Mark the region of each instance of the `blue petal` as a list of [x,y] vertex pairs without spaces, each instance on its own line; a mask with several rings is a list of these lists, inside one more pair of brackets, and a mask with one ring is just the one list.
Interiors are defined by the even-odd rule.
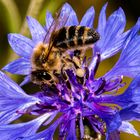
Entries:
[[8,110],[0,112],[0,125],[7,124],[8,124],[17,119],[21,116],[23,115],[16,112],[17,109],[13,109],[13,108],[10,110]]
[[12,62],[5,66],[2,70],[8,71],[9,72],[13,74],[27,75],[30,74],[31,70],[31,64],[29,59],[24,58],[20,58]]
[[121,55],[119,60],[116,65],[117,65],[118,70],[117,73],[118,75],[118,73],[122,75],[130,77],[134,77],[138,75],[140,72],[140,58],[139,60],[140,52],[140,36],[135,37],[128,45],[127,48],[124,49]]
[[0,70],[0,96],[4,95],[2,96],[8,96],[12,98],[17,97],[26,96],[25,92],[17,85],[19,84],[17,84],[13,81],[6,75],[2,72]]
[[31,80],[30,75],[29,75],[27,76],[26,76],[22,82],[21,81],[20,86],[22,86],[30,82]]
[[97,115],[101,118],[106,122],[107,128],[109,132],[112,132],[120,127],[121,123],[121,121],[120,117],[118,113],[116,113],[116,111],[106,106],[102,106],[98,104],[96,104],[92,102],[93,103],[86,103],[87,107],[88,107],[94,111],[96,115]]
[[85,104],[88,108],[92,109],[95,113],[96,114],[100,117],[106,119],[107,117],[111,117],[112,115],[116,113],[116,112],[109,107],[105,106],[102,106],[98,104],[91,102],[93,103],[86,102]]
[[108,119],[106,122],[107,132],[106,140],[119,140],[120,137],[118,131],[119,127],[120,127],[122,122],[119,112],[117,112],[117,113],[113,115],[109,118]]
[[45,30],[36,19],[33,18],[28,16],[27,19],[28,24],[32,37],[32,38],[36,45],[38,42],[42,42],[44,39],[46,32]]
[[45,122],[43,125],[45,126],[51,123],[54,119],[58,113],[58,111],[53,111],[53,113],[48,113],[50,114],[50,118],[46,121]]
[[72,119],[70,122],[70,124],[67,137],[66,140],[77,140],[76,135],[76,129],[75,122],[76,124],[76,119]]
[[28,137],[22,138],[22,140],[52,140],[53,138],[54,133],[56,129],[62,120],[62,118],[60,118],[54,122],[49,128],[43,131]]
[[63,23],[64,22],[66,21],[65,26],[67,26],[78,25],[79,23],[75,12],[71,6],[67,3],[65,3],[62,8],[61,11],[60,16],[63,18],[61,18]]
[[63,121],[60,125],[59,130],[59,138],[60,136],[63,140],[64,138],[67,134],[69,129],[70,119],[71,121],[71,114],[73,117],[73,113],[72,115],[71,111],[68,111],[67,114],[66,113],[63,117]]
[[89,26],[87,27],[93,28],[93,23],[95,14],[94,7],[90,7],[92,8],[89,8],[83,17],[80,23],[80,25],[85,26]]
[[106,3],[102,8],[102,9],[99,16],[98,26],[97,31],[103,36],[104,36],[104,32],[106,24],[106,12],[107,4],[109,3]]
[[50,115],[48,115],[47,113],[45,114],[40,117],[29,122],[16,124],[5,125],[1,125],[0,128],[0,134],[1,140],[9,140],[12,139],[10,140],[14,139],[12,140],[20,139],[20,138],[29,136],[35,134],[38,129],[40,126]]
[[[12,102],[12,104],[14,104],[11,108],[12,109],[8,109],[5,111],[1,111],[0,114],[0,125],[7,124],[11,123],[12,122],[17,119],[25,113],[26,113],[26,112],[28,109],[29,108],[35,104],[39,102],[36,101],[36,102],[31,101],[33,102],[31,104],[28,100],[28,103],[26,99],[26,102],[23,102],[18,105],[17,106],[15,102]],[[11,104],[9,105],[7,106],[9,107]],[[23,101],[22,98],[21,100]],[[8,102],[6,103],[8,104]]]
[[120,98],[124,98],[126,100],[124,102],[128,104],[124,104],[122,103],[124,108],[124,106],[127,107],[133,104],[138,104],[139,106],[140,102],[140,76],[137,76],[137,77],[133,79],[133,80],[129,86],[126,90],[121,96],[120,94]]
[[81,140],[84,136],[84,128],[83,119],[81,115],[80,118],[80,132]]
[[52,14],[49,12],[47,12],[46,15],[46,30],[48,31],[51,25],[52,25],[53,19]]
[[119,35],[123,32],[125,27],[126,21],[125,15],[122,9],[120,8],[112,14],[108,19],[106,25],[106,29],[105,27],[104,34],[106,39],[104,43],[108,43],[110,41],[112,40],[109,40],[115,36]]
[[126,121],[139,120],[140,120],[140,115],[139,106],[137,105],[132,105],[132,106],[125,108],[120,111],[120,116],[122,120]]
[[12,48],[18,55],[26,58],[30,58],[31,56],[32,51],[34,44],[35,43],[31,42],[33,41],[19,34],[9,34],[8,37],[9,44],[10,44]]
[[93,80],[95,72],[94,73],[95,67],[98,65],[96,64],[100,62],[100,54],[99,53],[95,53],[97,54],[93,56],[95,57],[93,57],[91,62],[90,63],[88,67],[90,75],[91,78],[89,78]]
[[5,73],[0,72],[0,124],[5,124],[10,122],[16,119],[20,116],[18,113],[18,112],[23,111],[23,112],[27,110],[30,106],[32,106],[38,102],[39,102],[39,99],[35,97],[30,96],[26,94],[25,93],[20,87],[4,74]]
[[[93,53],[99,52],[101,55],[101,60],[103,60],[109,57],[110,57],[118,52],[123,46],[123,40],[125,40],[126,34],[122,35],[122,33],[124,30],[126,22],[124,13],[122,9],[120,8],[112,14],[108,19],[106,23],[106,25],[104,25],[104,29],[97,29],[99,30],[99,34],[101,35],[101,40],[100,40],[96,43],[95,48],[94,46],[95,52]],[[104,8],[103,6],[104,10],[106,8],[106,4]],[[101,33],[100,32],[101,30]]]
[[135,26],[130,30],[127,37],[125,42],[124,43],[124,48],[118,61],[111,71],[108,72],[105,76],[108,80],[108,78],[116,75],[119,76],[117,75],[122,75],[130,77],[135,77],[140,71],[140,58],[139,60],[140,52],[140,48],[139,50],[140,44],[140,36],[137,35],[139,30],[140,30],[140,19],[139,19]]
[[107,131],[110,133],[114,132],[114,131],[118,130],[118,129],[121,125],[122,121],[119,113],[117,111],[117,113],[113,115],[109,118],[107,119],[110,119],[106,121],[107,123]]
[[126,121],[123,121],[119,129],[119,131],[125,132],[131,134],[136,135],[134,136],[139,136],[138,132],[137,132],[132,124]]
[[125,92],[119,95],[102,95],[99,97],[95,97],[95,101],[99,103],[107,103],[116,104],[122,107],[123,108],[130,106],[134,104],[138,104],[139,106],[140,102],[140,76],[138,76],[134,79],[133,80],[129,86],[125,91]]

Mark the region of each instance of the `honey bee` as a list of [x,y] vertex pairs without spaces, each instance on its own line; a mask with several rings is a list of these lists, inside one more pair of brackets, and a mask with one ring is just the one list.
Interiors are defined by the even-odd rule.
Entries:
[[[75,70],[77,75],[77,76],[81,77],[84,75],[84,71],[81,67],[82,58],[83,52],[98,40],[99,40],[100,36],[99,35],[95,30],[85,26],[65,26],[65,24],[69,18],[69,14],[62,16],[61,13],[60,13],[57,19],[53,21],[53,22],[45,37],[43,42],[36,45],[33,51],[33,53],[31,59],[32,64],[31,79],[32,82],[39,85],[43,85],[44,84],[50,86],[54,85],[59,82],[59,76],[63,75],[67,69],[71,68]],[[49,43],[45,43],[48,38],[49,36]],[[61,24],[63,23],[64,25]]]

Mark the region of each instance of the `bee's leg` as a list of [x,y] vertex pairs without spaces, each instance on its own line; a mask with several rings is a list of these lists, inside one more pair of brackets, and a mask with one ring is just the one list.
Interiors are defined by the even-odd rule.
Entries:
[[72,61],[75,67],[76,75],[78,83],[83,84],[84,84],[85,69],[82,67],[83,55],[83,50],[74,50],[73,54]]
[[76,49],[78,50],[74,50],[73,55],[74,56],[79,58],[80,60],[85,54],[85,50],[81,49],[81,50]]
[[78,83],[83,84],[84,84],[85,69],[82,67],[82,59],[80,55],[81,55],[82,51],[83,50],[74,50],[73,55],[71,56],[67,55],[69,56],[64,56],[62,62],[63,60],[63,64],[64,64],[62,68],[63,78],[64,76],[65,81],[68,81],[68,77],[66,71],[66,70],[71,69],[75,71]]
[[61,76],[63,84],[65,83],[68,88],[71,89],[71,84],[70,86],[69,78],[66,71],[67,70],[69,69],[68,66],[67,67],[65,63],[63,63],[63,65],[61,69]]
[[43,92],[49,96],[54,96],[59,94],[59,90],[57,88],[55,83],[54,82],[49,85],[45,84],[41,84],[40,87],[40,88]]

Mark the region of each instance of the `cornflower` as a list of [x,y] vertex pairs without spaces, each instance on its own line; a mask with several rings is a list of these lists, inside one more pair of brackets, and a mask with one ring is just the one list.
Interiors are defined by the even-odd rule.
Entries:
[[[107,4],[105,4],[101,10],[99,17],[98,26],[96,30],[100,34],[101,38],[98,42],[94,44],[93,51],[93,58],[88,66],[88,60],[84,59],[81,67],[85,69],[86,72],[83,78],[84,82],[77,81],[75,70],[69,68],[67,71],[68,80],[71,87],[70,89],[65,82],[59,82],[54,89],[49,87],[45,90],[31,95],[26,94],[18,85],[4,74],[5,73],[0,72],[0,134],[1,140],[49,140],[53,139],[54,134],[57,128],[59,128],[58,139],[74,140],[79,139],[90,139],[94,138],[98,140],[103,136],[105,136],[106,140],[120,140],[120,132],[125,132],[139,136],[138,132],[134,128],[130,121],[140,119],[140,61],[139,57],[140,55],[140,37],[138,33],[140,29],[140,20],[138,19],[137,23],[128,31],[124,32],[126,21],[124,11],[120,8],[117,10],[106,19],[106,10]],[[30,74],[32,69],[31,64],[31,58],[34,47],[40,42],[43,42],[45,36],[50,27],[53,20],[51,13],[47,12],[46,19],[46,24],[43,28],[36,19],[27,16],[27,20],[31,34],[32,39],[27,38],[19,34],[9,34],[8,37],[9,43],[14,51],[21,57],[7,65],[2,69],[14,74],[26,75],[26,77],[22,84],[22,85],[30,81]],[[94,7],[89,8],[79,23],[76,14],[70,5],[67,3],[63,5],[61,12],[62,15],[70,14],[65,26],[80,25],[93,28],[94,13]],[[98,69],[100,62],[116,54],[121,51],[120,58],[111,70],[101,77],[96,78],[95,75]],[[26,114],[36,117],[33,120],[26,122],[15,124],[11,123]],[[123,81],[123,77],[128,77],[132,78],[132,81],[128,88],[122,93],[118,93],[119,89],[125,86]],[[90,127],[91,136],[85,134],[85,126]],[[48,127],[43,130],[40,130],[41,126]]]

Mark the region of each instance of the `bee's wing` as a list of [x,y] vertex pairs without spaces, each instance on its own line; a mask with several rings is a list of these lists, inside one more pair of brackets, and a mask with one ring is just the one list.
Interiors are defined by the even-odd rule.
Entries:
[[62,7],[58,12],[57,14],[56,12],[56,15],[51,24],[49,29],[48,29],[44,39],[43,42],[44,43],[46,43],[50,41],[51,40],[52,42],[51,37],[52,35],[53,37],[53,32],[54,34],[55,30],[59,30],[61,27],[65,26],[69,18],[71,10],[69,9],[68,11],[66,8]]
[[48,51],[48,55],[47,53],[46,59],[47,59],[50,53],[53,46],[53,42],[55,39],[54,40],[54,35],[55,31],[60,29],[61,27],[65,26],[69,18],[70,12],[70,10],[66,11],[66,9],[62,7],[62,10],[61,8],[57,14],[56,13],[56,18],[55,18],[50,26],[50,27],[47,32],[44,39],[43,43],[45,43],[49,42]]

